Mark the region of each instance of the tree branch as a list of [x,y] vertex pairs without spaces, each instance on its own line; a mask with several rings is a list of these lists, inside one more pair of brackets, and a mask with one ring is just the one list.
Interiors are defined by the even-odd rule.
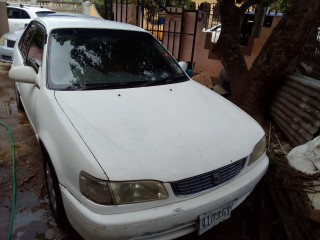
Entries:
[[293,5],[275,28],[255,60],[253,64],[252,71],[257,71],[257,69],[262,70],[266,68],[261,66],[267,64],[263,61],[267,59],[269,63],[277,62],[277,63],[273,72],[282,72],[285,68],[290,60],[297,56],[312,30],[317,28],[320,18],[320,4],[319,0],[310,0],[306,6],[301,0],[296,0]]
[[249,71],[247,83],[247,95],[243,102],[247,109],[253,108],[265,110],[272,95],[272,91],[276,90],[279,83],[276,77],[283,73],[288,65],[297,57],[312,31],[317,29],[320,18],[320,0],[309,0],[308,4],[299,0],[294,0],[292,5],[286,14],[275,28],[252,65]]
[[276,91],[278,82],[277,76],[283,72],[290,62],[297,56],[304,45],[311,31],[317,29],[320,18],[320,0],[309,0],[308,5],[300,0],[293,0],[291,7],[274,30],[249,70],[240,49],[240,39],[241,19],[248,8],[254,4],[260,3],[264,4],[272,2],[275,0],[244,0],[239,8],[236,4],[234,0],[221,0],[219,9],[220,9],[222,29],[219,38],[212,51],[219,56],[231,85],[231,98],[233,102],[249,113],[256,116],[262,115],[266,110],[273,92]]

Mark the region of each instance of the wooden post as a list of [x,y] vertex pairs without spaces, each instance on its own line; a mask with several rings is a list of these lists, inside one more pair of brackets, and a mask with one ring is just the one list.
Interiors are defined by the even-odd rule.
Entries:
[[261,4],[258,4],[256,10],[255,15],[254,24],[251,36],[254,37],[259,37],[261,28],[263,25],[265,15],[266,11],[266,7]]
[[6,0],[0,0],[0,36],[1,36],[5,33],[9,32],[8,19],[7,15]]

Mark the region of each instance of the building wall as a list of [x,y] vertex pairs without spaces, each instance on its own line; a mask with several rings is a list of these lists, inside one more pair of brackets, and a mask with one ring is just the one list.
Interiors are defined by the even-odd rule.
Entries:
[[[202,32],[202,23],[200,20],[197,24],[197,32],[195,46],[195,50],[194,61],[195,63],[194,72],[198,73],[203,72],[207,72],[214,77],[218,77],[220,72],[223,67],[220,60],[214,58],[210,52],[212,48],[213,44],[208,42],[211,38],[211,33]],[[249,68],[250,68],[253,62],[261,50],[266,41],[272,32],[274,28],[279,22],[281,19],[281,17],[274,17],[273,22],[271,28],[262,27],[260,37],[252,39],[252,49],[242,49],[246,52],[251,52],[250,55],[245,55],[245,60]],[[191,48],[190,41],[184,45],[183,51],[186,51]],[[186,18],[186,26],[188,26],[188,21]],[[182,54],[182,56],[186,56],[186,54]]]
[[251,67],[253,62],[260,52],[263,46],[268,38],[271,34],[274,28],[280,21],[282,17],[278,16],[279,17],[274,17],[273,20],[271,28],[262,27],[261,30],[260,35],[258,38],[254,38],[253,46],[251,56],[246,56],[245,54],[245,58],[248,68],[250,68]]

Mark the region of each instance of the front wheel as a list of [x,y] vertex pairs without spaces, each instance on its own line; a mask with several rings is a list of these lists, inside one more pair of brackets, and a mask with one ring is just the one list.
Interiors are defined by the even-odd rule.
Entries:
[[15,89],[16,101],[17,107],[19,110],[23,110],[23,104],[22,103],[20,94],[16,86],[15,85]]
[[67,226],[68,222],[67,218],[63,204],[60,190],[59,185],[58,179],[53,166],[48,156],[45,156],[44,168],[48,193],[50,205],[53,215],[56,220],[57,224],[61,227],[64,228]]

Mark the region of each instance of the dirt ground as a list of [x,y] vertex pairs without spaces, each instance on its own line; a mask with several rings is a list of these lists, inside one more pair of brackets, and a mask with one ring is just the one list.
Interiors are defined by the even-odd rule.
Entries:
[[[10,127],[12,131],[15,143],[16,159],[16,181],[17,189],[15,215],[13,227],[12,239],[24,240],[35,239],[43,240],[52,239],[80,239],[80,237],[71,230],[64,231],[57,227],[56,223],[51,214],[46,190],[41,153],[36,139],[24,112],[17,109],[15,100],[14,83],[8,79],[8,70],[11,65],[0,63],[0,121]],[[200,236],[194,233],[178,239],[182,240],[201,239],[205,240],[209,239],[230,240],[283,240],[287,239],[285,232],[274,205],[272,199],[269,194],[267,185],[268,181],[264,178],[244,203],[232,212],[231,218],[221,223],[212,229]],[[12,175],[12,164],[11,147],[9,135],[5,129],[0,126],[0,240],[6,239],[9,225],[11,211]]]

